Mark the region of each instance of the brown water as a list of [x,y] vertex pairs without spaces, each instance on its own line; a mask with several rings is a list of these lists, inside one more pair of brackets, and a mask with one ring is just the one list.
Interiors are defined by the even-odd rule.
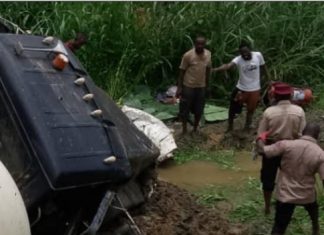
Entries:
[[159,179],[172,183],[188,190],[193,191],[199,190],[207,186],[214,185],[220,186],[225,185],[235,185],[239,186],[242,182],[246,181],[250,177],[259,177],[259,172],[261,165],[260,157],[254,161],[252,160],[250,152],[242,151],[235,153],[235,165],[234,169],[225,169],[216,163],[208,161],[191,161],[182,165],[175,165],[175,164],[159,168]]

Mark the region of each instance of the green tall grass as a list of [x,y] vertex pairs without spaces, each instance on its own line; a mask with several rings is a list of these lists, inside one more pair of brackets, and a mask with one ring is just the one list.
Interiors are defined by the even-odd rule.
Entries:
[[[205,34],[208,39],[208,47],[212,52],[214,66],[231,60],[237,53],[237,47],[242,39],[250,41],[256,50],[263,52],[271,75],[270,79],[286,81],[298,85],[307,85],[316,88],[323,84],[324,68],[324,47],[323,43],[324,9],[323,3],[319,2],[208,2],[203,3],[197,2],[92,2],[88,3],[84,2],[1,2],[0,7],[0,15],[11,20],[25,29],[30,29],[37,34],[58,36],[66,40],[74,36],[75,32],[80,31],[85,32],[89,37],[89,44],[79,52],[78,56],[97,83],[106,90],[116,99],[126,94],[134,85],[146,83],[156,89],[175,83],[182,54],[192,46],[192,38],[197,34]],[[212,88],[212,95],[217,98],[222,97],[234,86],[237,74],[233,72],[229,81],[223,81],[223,74],[213,75]]]

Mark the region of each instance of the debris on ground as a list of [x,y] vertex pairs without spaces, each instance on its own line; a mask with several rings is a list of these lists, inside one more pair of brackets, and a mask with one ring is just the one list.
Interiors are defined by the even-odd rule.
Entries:
[[[178,118],[179,104],[179,99],[175,97],[176,87],[174,86],[169,87],[169,89],[164,92],[159,93],[155,98],[152,94],[152,92],[148,86],[140,85],[135,87],[134,91],[127,96],[123,100],[123,104],[133,108],[139,109],[144,111],[150,114],[163,121],[174,120]],[[228,112],[228,108],[218,106],[212,103],[205,104],[204,115],[204,121],[209,122],[222,121],[227,120]]]
[[197,198],[191,194],[189,192],[169,183],[161,181],[158,181],[155,192],[148,202],[145,206],[145,213],[134,217],[136,223],[144,235],[249,235],[249,230],[247,227],[240,224],[231,224],[222,215],[222,211],[218,211],[215,209],[204,206],[197,203]]

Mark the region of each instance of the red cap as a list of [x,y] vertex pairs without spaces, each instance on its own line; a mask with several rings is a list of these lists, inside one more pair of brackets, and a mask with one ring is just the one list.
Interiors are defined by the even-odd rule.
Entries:
[[276,83],[278,84],[274,84],[274,94],[283,95],[290,95],[292,93],[292,89],[288,84],[284,83]]

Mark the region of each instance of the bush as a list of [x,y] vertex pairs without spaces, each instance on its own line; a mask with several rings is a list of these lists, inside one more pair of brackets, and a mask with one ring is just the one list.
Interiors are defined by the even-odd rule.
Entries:
[[[322,83],[324,58],[323,32],[324,20],[324,5],[319,2],[219,2],[124,2],[30,2],[24,3],[6,2],[0,4],[2,17],[6,18],[26,29],[30,29],[37,34],[58,36],[66,40],[74,36],[77,31],[85,32],[89,38],[88,44],[79,52],[78,56],[98,85],[108,91],[112,97],[116,99],[126,94],[136,84],[146,84],[156,89],[175,83],[178,75],[178,68],[182,54],[192,46],[192,38],[197,34],[205,34],[208,39],[208,47],[212,52],[214,66],[229,61],[236,55],[238,45],[242,39],[250,41],[256,50],[260,50],[264,54],[271,76],[272,80],[281,80],[298,85],[308,85],[316,88]],[[223,97],[234,85],[237,76],[235,72],[230,72],[230,82],[224,82],[220,79],[224,74],[214,74],[212,84],[214,97]]]

